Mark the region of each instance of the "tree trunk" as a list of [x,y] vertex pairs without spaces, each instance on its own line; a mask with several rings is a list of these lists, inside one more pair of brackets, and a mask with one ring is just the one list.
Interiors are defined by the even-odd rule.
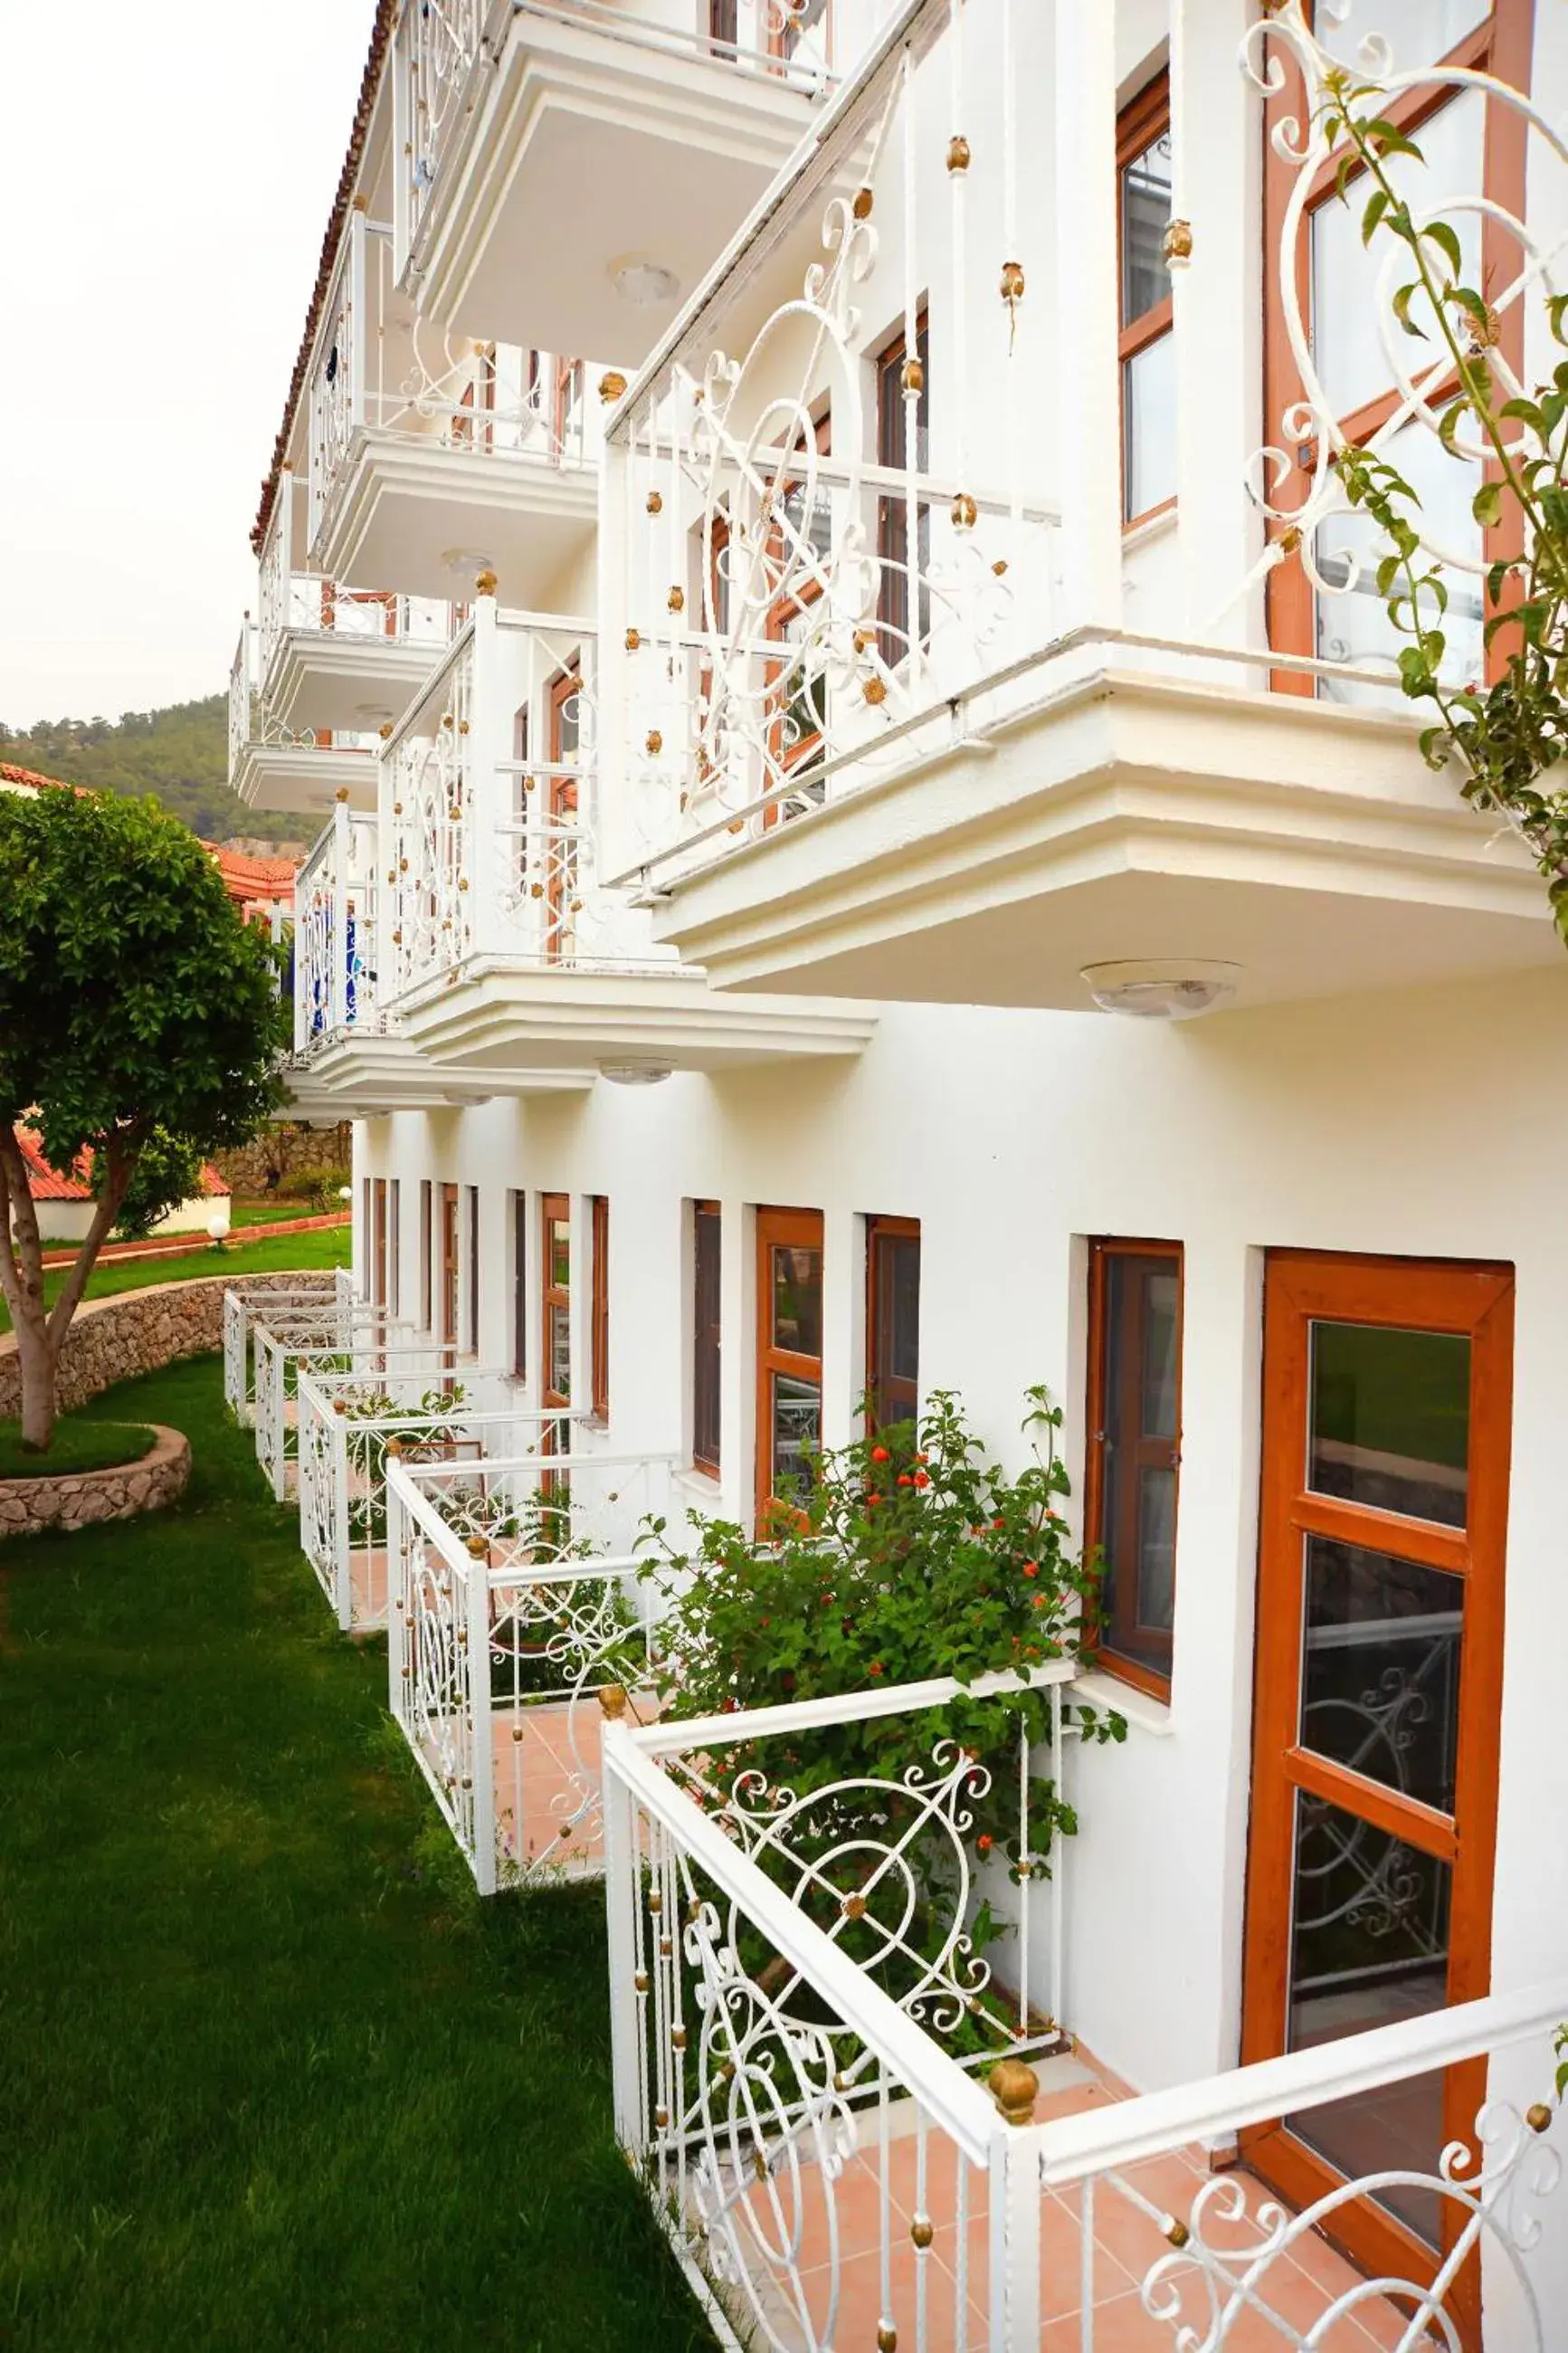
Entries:
[[22,1391],[21,1437],[24,1446],[43,1451],[50,1444],[58,1411],[58,1365],[62,1344],[102,1243],[115,1219],[142,1146],[140,1133],[110,1139],[106,1181],[89,1229],[51,1313],[45,1307],[41,1239],[25,1162],[13,1127],[0,1121],[0,1286],[9,1309],[16,1335]]
[[51,1442],[57,1414],[57,1356],[49,1340],[40,1300],[36,1316],[26,1314],[15,1324],[22,1388],[20,1428],[23,1447],[45,1451]]

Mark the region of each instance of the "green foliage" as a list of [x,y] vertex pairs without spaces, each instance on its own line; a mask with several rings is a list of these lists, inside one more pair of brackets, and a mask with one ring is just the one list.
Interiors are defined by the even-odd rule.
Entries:
[[39,721],[19,731],[0,724],[0,760],[61,780],[131,798],[151,795],[171,815],[205,839],[221,841],[236,835],[277,842],[299,840],[302,825],[300,817],[250,809],[227,786],[227,699],[222,694],[143,712],[127,712],[120,719]]
[[0,1121],[34,1120],[51,1164],[68,1168],[83,1149],[138,1152],[159,1127],[202,1153],[249,1139],[281,1097],[273,1065],[287,1042],[278,955],[258,928],[243,924],[206,853],[185,829],[148,802],[46,792],[0,797]]
[[[1435,705],[1439,718],[1422,735],[1423,754],[1435,768],[1457,763],[1461,795],[1479,809],[1500,814],[1521,833],[1545,881],[1559,934],[1568,942],[1568,787],[1553,781],[1568,750],[1568,356],[1527,396],[1513,395],[1491,356],[1500,341],[1498,317],[1481,292],[1461,281],[1461,242],[1447,221],[1419,222],[1389,179],[1386,159],[1398,155],[1421,160],[1420,148],[1377,111],[1384,93],[1341,72],[1331,78],[1325,125],[1342,148],[1338,193],[1348,205],[1353,188],[1370,188],[1362,213],[1363,243],[1390,236],[1407,248],[1412,273],[1394,295],[1394,313],[1405,333],[1429,347],[1413,364],[1451,370],[1454,389],[1439,420],[1440,440],[1458,463],[1476,448],[1485,453],[1485,478],[1473,501],[1473,515],[1497,552],[1486,573],[1484,644],[1503,648],[1502,670],[1483,687],[1454,688],[1443,680],[1448,594],[1441,565],[1424,550],[1411,519],[1421,504],[1414,489],[1386,459],[1352,447],[1341,448],[1334,461],[1350,503],[1372,516],[1388,544],[1376,578],[1394,628],[1406,640],[1398,659],[1405,696]],[[1543,304],[1551,339],[1568,355],[1568,296],[1550,296]]]
[[[197,1196],[205,1156],[196,1145],[157,1126],[145,1140],[121,1200],[115,1230],[126,1240],[144,1239],[168,1212]],[[101,1170],[95,1170],[95,1177],[101,1184]]]

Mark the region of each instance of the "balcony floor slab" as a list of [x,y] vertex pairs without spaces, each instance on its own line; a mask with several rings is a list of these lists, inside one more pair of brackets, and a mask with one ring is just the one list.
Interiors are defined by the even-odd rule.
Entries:
[[262,682],[262,700],[283,725],[295,732],[315,729],[374,733],[384,722],[396,720],[444,654],[444,645],[434,641],[323,628],[287,630],[279,637]]
[[558,464],[533,452],[445,447],[432,437],[363,428],[355,434],[311,551],[313,563],[329,576],[393,581],[405,594],[438,598],[468,594],[485,558],[508,604],[531,607],[546,602],[551,583],[590,541],[597,525],[598,470],[581,459]]
[[325,817],[342,797],[352,808],[373,812],[376,807],[377,765],[373,753],[304,744],[280,744],[253,743],[244,745],[228,780],[239,799],[250,807]]
[[595,1071],[560,1065],[542,1071],[517,1070],[479,1072],[454,1066],[430,1054],[410,1037],[346,1030],[332,1034],[313,1048],[304,1064],[299,1083],[310,1101],[336,1103],[335,1118],[375,1116],[401,1110],[473,1106],[497,1094],[578,1092],[594,1084]]

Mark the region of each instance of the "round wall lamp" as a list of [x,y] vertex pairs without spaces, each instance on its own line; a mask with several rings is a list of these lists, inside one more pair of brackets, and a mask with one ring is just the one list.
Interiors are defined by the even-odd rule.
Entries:
[[674,301],[680,291],[679,281],[673,270],[644,256],[632,256],[611,268],[612,281],[617,293],[629,303],[641,309],[666,306]]
[[647,1086],[661,1082],[672,1075],[672,1066],[651,1061],[630,1061],[619,1063],[605,1063],[600,1065],[600,1075],[609,1082],[624,1086]]
[[1159,958],[1111,961],[1086,965],[1080,975],[1096,1006],[1109,1012],[1152,1019],[1182,1019],[1194,1018],[1226,1003],[1234,995],[1243,968],[1234,964],[1198,959]]

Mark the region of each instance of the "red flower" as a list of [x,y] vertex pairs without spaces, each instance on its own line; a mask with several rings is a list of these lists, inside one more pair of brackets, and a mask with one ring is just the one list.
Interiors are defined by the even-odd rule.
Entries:
[[999,1532],[1005,1529],[1005,1523],[1002,1517],[996,1517],[993,1523],[994,1529]]
[[1045,1609],[1048,1606],[1049,1597],[1046,1595],[1039,1595],[1034,1598],[1033,1607],[1037,1610]]
[[915,1472],[911,1482],[916,1489],[926,1489],[931,1483],[929,1475],[924,1470]]
[[1032,1579],[1038,1575],[1038,1565],[1032,1560],[1024,1564],[1022,1573],[1025,1577]]
[[889,1451],[885,1447],[878,1445],[872,1449],[870,1458],[872,1461],[879,1464],[887,1462],[889,1459]]
[[780,1679],[781,1686],[786,1691],[792,1691],[795,1685],[795,1677],[793,1672],[785,1671],[781,1673]]
[[915,1458],[918,1464],[923,1466],[929,1463],[929,1454],[925,1452],[918,1452]]
[[731,1695],[724,1699],[721,1705],[721,1712],[727,1713],[739,1712],[739,1701]]
[[905,1488],[912,1486],[914,1482],[910,1474],[901,1473],[898,1475],[897,1485]]
[[879,1493],[874,1492],[867,1496],[866,1500],[867,1509],[875,1508],[883,1500]]
[[992,1847],[993,1841],[992,1836],[987,1833],[981,1833],[976,1842],[979,1852],[983,1855],[988,1853]]
[[871,1677],[880,1677],[884,1672],[882,1662],[879,1660],[874,1660],[869,1664],[868,1672]]

